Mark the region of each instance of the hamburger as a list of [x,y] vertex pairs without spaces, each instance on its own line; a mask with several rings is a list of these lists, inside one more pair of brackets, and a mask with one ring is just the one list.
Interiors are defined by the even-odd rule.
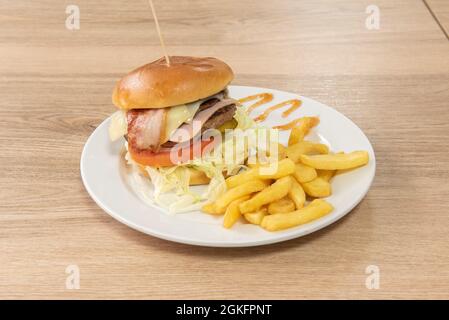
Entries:
[[[132,161],[143,169],[147,167],[162,168],[177,166],[183,163],[173,159],[173,150],[191,148],[192,144],[208,129],[216,129],[221,130],[234,128],[236,124],[234,117],[237,106],[237,101],[229,97],[227,87],[234,77],[232,69],[225,63],[218,59],[210,57],[170,56],[170,65],[162,58],[142,66],[130,72],[116,83],[112,96],[112,103],[121,110],[113,115],[109,130],[111,140],[116,140],[123,136],[127,141],[128,154]],[[205,184],[209,182],[209,178],[201,171],[190,168],[190,184]],[[188,152],[188,158],[183,161],[193,160],[195,154]],[[201,141],[201,148],[205,147],[210,141]]]

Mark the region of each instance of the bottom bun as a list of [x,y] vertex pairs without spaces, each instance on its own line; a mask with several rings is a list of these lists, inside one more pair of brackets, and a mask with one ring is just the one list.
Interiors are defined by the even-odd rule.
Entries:
[[[200,185],[209,184],[210,180],[204,172],[193,168],[187,168],[190,172],[190,176],[189,185]],[[150,178],[147,171],[146,171],[144,166],[139,165],[140,170],[143,175],[149,178]]]

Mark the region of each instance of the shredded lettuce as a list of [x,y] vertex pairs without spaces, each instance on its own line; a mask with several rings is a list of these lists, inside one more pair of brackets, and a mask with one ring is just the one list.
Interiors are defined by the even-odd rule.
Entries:
[[244,107],[236,106],[236,111],[234,115],[234,119],[238,122],[237,123],[236,129],[247,130],[245,129],[255,128],[256,126],[256,122],[250,117],[249,116]]
[[182,166],[173,167],[165,168],[157,168],[149,166],[146,166],[145,169],[149,175],[155,187],[155,196],[172,191],[173,191],[178,195],[186,194],[189,190],[189,184],[190,174],[188,169]]

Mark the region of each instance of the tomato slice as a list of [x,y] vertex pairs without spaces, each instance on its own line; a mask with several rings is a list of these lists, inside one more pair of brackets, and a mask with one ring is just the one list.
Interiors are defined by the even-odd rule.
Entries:
[[133,160],[138,163],[142,165],[148,166],[161,167],[173,166],[193,159],[198,151],[202,154],[207,145],[213,142],[213,139],[208,141],[201,141],[200,150],[196,150],[192,145],[183,149],[179,148],[178,150],[178,154],[172,154],[173,149],[169,150],[160,152],[153,152],[149,150],[142,150],[134,148],[130,143],[128,147],[128,150]]

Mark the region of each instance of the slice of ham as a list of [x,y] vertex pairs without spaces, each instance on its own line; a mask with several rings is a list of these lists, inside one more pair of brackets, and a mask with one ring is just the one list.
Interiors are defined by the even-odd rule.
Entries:
[[182,143],[190,140],[202,131],[201,130],[204,124],[214,113],[223,108],[232,104],[236,104],[238,102],[233,99],[225,99],[218,102],[212,106],[196,113],[192,121],[185,123],[172,133],[169,140],[178,143]]
[[138,149],[144,149],[159,150],[160,144],[163,139],[163,137],[165,126],[166,109],[147,109],[143,110],[131,110],[127,112],[128,132],[128,142]]

